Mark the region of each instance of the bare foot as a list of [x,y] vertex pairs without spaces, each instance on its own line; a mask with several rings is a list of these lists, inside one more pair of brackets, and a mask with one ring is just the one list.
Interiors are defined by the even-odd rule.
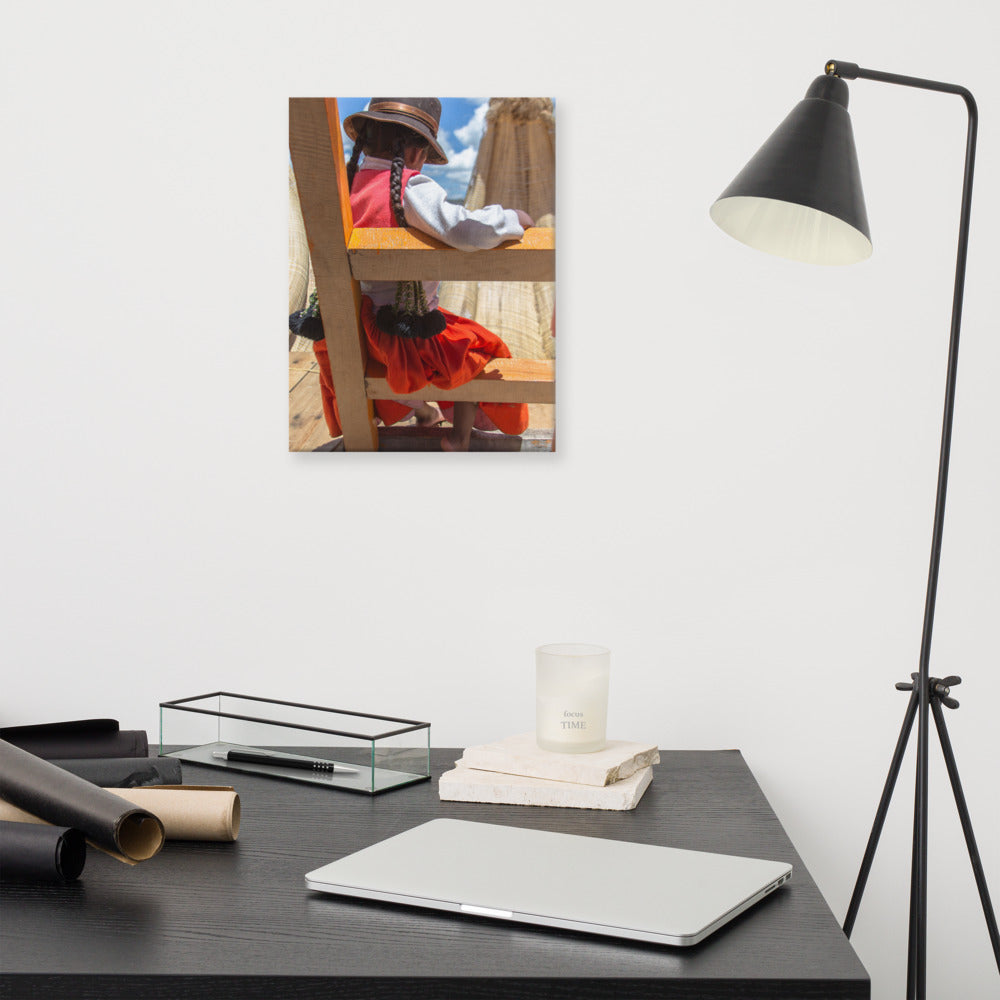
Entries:
[[442,449],[448,451],[468,451],[472,429],[478,407],[476,403],[464,401],[454,403],[454,416],[453,425],[442,439]]
[[469,442],[468,438],[464,439],[452,428],[441,438],[441,447],[443,451],[450,452],[469,451]]

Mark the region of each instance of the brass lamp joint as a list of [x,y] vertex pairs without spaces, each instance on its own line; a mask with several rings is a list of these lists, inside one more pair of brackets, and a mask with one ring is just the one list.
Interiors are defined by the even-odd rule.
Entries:
[[858,78],[859,68],[858,64],[844,62],[836,60],[828,60],[825,66],[825,73],[830,76],[853,80]]

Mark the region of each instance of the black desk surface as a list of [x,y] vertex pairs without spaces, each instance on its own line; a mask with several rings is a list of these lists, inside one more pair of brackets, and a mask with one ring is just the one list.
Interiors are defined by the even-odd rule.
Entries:
[[[0,893],[0,998],[209,998],[462,998],[496,1000],[520,997],[586,998],[869,998],[869,979],[738,751],[666,751],[649,790],[633,813],[439,802],[436,778],[461,752],[434,750],[433,780],[370,798],[183,764],[186,783],[235,783],[243,804],[243,826],[236,844],[169,842],[156,858],[131,868],[91,849],[81,881],[67,885],[4,884]],[[303,874],[331,860],[428,820],[444,816],[781,860],[794,864],[793,881],[694,948],[675,948],[321,895],[305,890]]]

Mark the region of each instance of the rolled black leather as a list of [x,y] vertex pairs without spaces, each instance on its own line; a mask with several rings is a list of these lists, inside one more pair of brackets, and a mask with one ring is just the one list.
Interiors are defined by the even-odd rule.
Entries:
[[182,785],[181,760],[172,757],[130,758],[53,759],[49,762],[103,788],[126,788],[159,785]]
[[145,860],[159,852],[164,840],[163,825],[156,816],[93,784],[5,741],[0,740],[0,797],[32,816],[58,827],[72,827],[82,831],[90,843],[129,863]]
[[119,723],[112,719],[91,719],[33,725],[0,728],[0,738],[37,756],[49,759],[147,757],[149,750],[146,731],[124,731],[119,729]]
[[83,833],[76,829],[26,823],[0,821],[0,880],[53,881],[71,881],[79,877],[86,862],[86,842]]

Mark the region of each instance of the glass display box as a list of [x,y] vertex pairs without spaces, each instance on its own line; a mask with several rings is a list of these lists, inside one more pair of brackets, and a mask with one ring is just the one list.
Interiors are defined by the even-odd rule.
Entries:
[[371,795],[430,779],[430,723],[223,692],[214,693],[160,703],[160,755],[206,766],[300,782],[345,791]]

